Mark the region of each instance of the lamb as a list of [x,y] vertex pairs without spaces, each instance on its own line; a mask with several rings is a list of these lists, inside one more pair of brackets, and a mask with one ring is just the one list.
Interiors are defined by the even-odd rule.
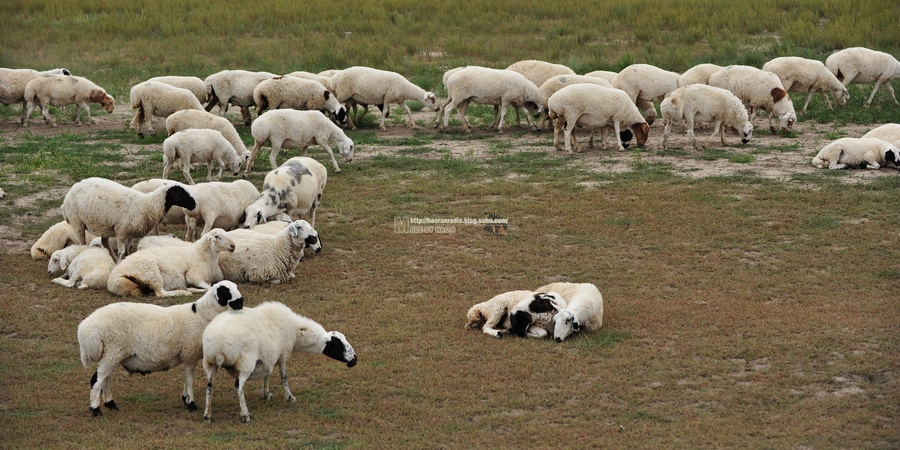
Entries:
[[259,83],[254,90],[253,95],[257,113],[262,114],[268,109],[275,109],[288,108],[300,110],[326,111],[332,115],[339,124],[346,124],[347,116],[345,109],[331,92],[323,85],[317,81],[289,76],[267,79]]
[[822,148],[812,160],[812,165],[818,168],[823,168],[827,167],[832,170],[863,166],[868,169],[876,170],[883,166],[890,166],[900,168],[900,149],[895,145],[877,138],[842,138],[831,143]]
[[726,127],[734,128],[741,137],[741,142],[745,144],[752,138],[753,125],[749,119],[749,114],[739,98],[727,90],[703,84],[692,84],[675,90],[662,101],[660,108],[665,126],[663,144],[664,149],[668,148],[668,139],[672,124],[685,123],[693,147],[698,148],[697,141],[694,132],[695,122],[714,122],[714,129],[709,142],[718,134],[723,145],[725,144],[724,132]]
[[[572,143],[578,151],[577,143],[572,136],[572,131],[576,125],[591,127],[605,127],[610,125],[614,128],[619,150],[624,150],[622,135],[622,124],[627,127],[626,131],[632,132],[636,138],[638,145],[645,145],[649,134],[649,126],[627,94],[622,90],[589,84],[576,84],[563,88],[552,95],[548,101],[549,117],[557,122],[554,128],[554,147],[559,149],[559,131],[565,125],[565,150],[572,153]],[[605,149],[605,128],[602,128],[601,141]],[[626,140],[631,137],[626,133]]]
[[98,248],[102,248],[102,244],[100,238],[94,238],[88,245],[81,245],[77,244],[68,246],[64,248],[54,251],[51,256],[48,263],[48,274],[52,275],[61,270],[67,270],[71,261],[72,261],[83,252],[93,247]]
[[261,116],[250,128],[255,142],[244,175],[249,175],[255,157],[265,143],[270,142],[272,146],[269,158],[272,169],[277,169],[277,156],[282,148],[297,148],[302,149],[304,157],[310,145],[318,145],[326,150],[331,159],[336,173],[341,171],[328,141],[333,141],[345,162],[353,161],[354,143],[341,129],[317,111],[277,110]]
[[449,112],[455,108],[466,132],[471,133],[471,127],[467,120],[466,110],[471,102],[490,105],[500,105],[500,115],[495,122],[498,132],[501,133],[507,108],[511,106],[523,109],[527,121],[532,130],[537,131],[537,127],[533,122],[528,109],[535,114],[542,112],[544,107],[543,100],[539,88],[520,73],[508,70],[500,70],[474,66],[468,66],[461,69],[451,75],[447,80],[448,101],[444,104],[444,115],[441,130],[445,130],[449,123]]
[[185,219],[187,226],[185,240],[191,241],[195,239],[198,222],[202,223],[203,227],[200,235],[206,234],[214,228],[221,228],[227,231],[242,225],[246,207],[255,202],[260,193],[252,183],[246,180],[236,180],[229,183],[221,182],[214,182],[198,184],[190,187],[189,192],[197,202],[197,207],[193,210],[185,212]]
[[104,246],[109,248],[108,238],[115,237],[117,244],[117,262],[121,261],[129,249],[132,238],[141,238],[155,228],[172,206],[179,206],[193,211],[197,203],[181,185],[164,185],[147,194],[106,179],[93,177],[75,183],[66,194],[61,208],[65,219],[72,227],[79,243],[85,242],[85,230],[89,229],[95,234],[103,238]]
[[197,77],[191,76],[159,76],[148,79],[147,81],[153,81],[168,84],[175,87],[186,89],[192,92],[199,102],[203,104],[208,102],[208,95],[206,90],[206,86],[203,80]]
[[208,171],[207,176],[207,181],[213,181],[212,172],[214,162],[219,163],[219,170],[215,180],[219,180],[226,165],[232,171],[234,176],[239,175],[241,166],[249,160],[251,152],[247,151],[239,155],[232,144],[224,137],[220,131],[211,129],[187,129],[174,133],[163,142],[163,157],[164,165],[162,178],[166,179],[173,165],[180,160],[182,164],[182,172],[187,182],[192,185],[196,183],[190,175],[191,163],[205,163]]
[[830,92],[839,106],[843,106],[849,98],[849,93],[847,89],[826,67],[821,61],[797,57],[779,57],[773,59],[765,64],[762,70],[774,73],[780,77],[786,91],[809,92],[803,107],[802,112],[806,113],[809,102],[815,93],[819,92],[825,100],[829,109],[834,109],[825,91]]
[[167,132],[170,136],[175,133],[182,130],[194,128],[205,129],[213,129],[218,131],[231,143],[238,155],[245,155],[248,151],[238,132],[228,119],[214,115],[205,111],[189,110],[183,110],[172,114],[166,120],[166,128]]
[[869,107],[880,86],[884,84],[895,104],[900,104],[897,99],[891,83],[893,79],[900,78],[900,62],[890,54],[861,47],[854,47],[841,50],[834,53],[826,59],[825,65],[845,87],[852,82],[864,84],[874,83],[875,85],[865,106]]
[[248,423],[251,419],[244,396],[244,387],[248,379],[263,379],[262,397],[266,399],[272,398],[268,386],[268,378],[277,363],[280,371],[285,401],[292,402],[296,401],[288,386],[287,363],[294,352],[319,353],[344,363],[349,367],[354,367],[358,361],[355,351],[342,333],[335,331],[328,331],[315,321],[295,313],[282,303],[274,302],[265,302],[254,308],[247,308],[237,313],[230,313],[218,316],[207,326],[202,335],[203,365],[208,379],[204,420],[211,422],[212,381],[218,369],[223,368],[235,379],[241,410],[241,422]]
[[556,342],[561,342],[574,332],[587,331],[593,331],[601,328],[603,320],[603,299],[601,293],[595,285],[590,283],[567,283],[561,282],[546,285],[536,289],[536,292],[545,292],[558,294],[567,302],[567,306],[556,314],[554,318],[555,325],[553,335]]
[[112,410],[118,409],[109,387],[110,375],[119,363],[129,372],[145,374],[168,370],[183,363],[185,370],[185,384],[181,399],[189,411],[197,410],[193,395],[193,374],[196,363],[202,358],[202,333],[206,326],[216,315],[229,309],[242,310],[244,299],[234,283],[229,281],[218,282],[195,302],[164,307],[152,304],[119,302],[110,304],[97,309],[79,324],[77,332],[81,362],[85,368],[96,362],[97,368],[90,381],[90,411],[94,417],[102,415],[100,408],[101,396],[106,407]]
[[502,338],[506,330],[509,330],[509,311],[519,304],[522,300],[532,298],[535,292],[530,291],[520,290],[516,290],[499,294],[486,301],[474,305],[468,310],[466,327],[472,329],[479,329],[490,336],[498,338]]
[[777,131],[771,121],[771,115],[776,115],[779,119],[782,132],[789,132],[796,120],[796,115],[793,104],[778,75],[748,66],[733,65],[725,67],[711,75],[709,79],[709,85],[729,90],[739,98],[751,112],[751,122],[755,114],[755,109],[757,108],[767,111],[769,115],[770,132],[774,135]]
[[90,113],[90,103],[100,103],[105,111],[111,114],[114,110],[114,98],[106,93],[106,91],[86,78],[68,75],[45,75],[33,79],[26,84],[24,94],[25,101],[29,104],[23,120],[23,126],[28,126],[31,115],[36,106],[40,106],[42,115],[47,123],[56,128],[56,124],[49,112],[50,106],[64,106],[76,104],[76,125],[81,126],[80,118],[82,109],[86,112],[88,122],[94,123]]
[[229,105],[234,105],[240,107],[243,120],[245,125],[250,125],[251,121],[249,106],[254,106],[253,92],[257,85],[264,80],[278,77],[278,75],[267,72],[253,72],[242,70],[224,70],[207,77],[204,81],[206,85],[209,101],[205,108],[208,113],[214,107],[219,105],[219,115],[222,116],[227,110]]
[[244,227],[248,228],[258,224],[266,222],[268,218],[284,213],[293,219],[299,215],[307,215],[311,217],[310,223],[315,227],[315,212],[321,196],[319,192],[320,184],[315,171],[308,165],[310,161],[296,157],[288,160],[280,167],[268,173],[264,179],[263,189],[256,201],[245,209],[245,216]]
[[293,271],[302,259],[307,247],[318,254],[322,249],[322,243],[317,233],[306,220],[298,220],[291,223],[276,234],[268,234],[250,230],[234,230],[227,233],[237,247],[232,254],[223,254],[220,260],[220,266],[226,279],[242,282],[278,284],[289,281],[295,277]]
[[641,110],[648,124],[652,126],[656,117],[656,111],[651,103],[660,101],[668,94],[678,88],[679,73],[664,70],[648,64],[633,64],[620,71],[612,82],[613,86],[626,92],[632,100]]
[[872,130],[861,137],[866,138],[877,138],[885,141],[894,143],[894,145],[900,145],[900,124],[892,123],[888,123]]
[[83,251],[68,263],[67,272],[67,279],[63,277],[58,277],[51,281],[62,286],[71,288],[76,286],[80,289],[106,289],[110,273],[115,264],[114,260],[108,251],[100,246],[99,240],[96,245],[89,246],[89,248]]
[[[349,109],[351,100],[357,103],[367,105],[371,104],[383,105],[380,130],[385,131],[385,119],[391,104],[399,104],[407,113],[408,122],[412,128],[417,129],[417,125],[413,122],[411,109],[404,103],[408,100],[421,101],[427,108],[436,109],[436,97],[432,92],[428,92],[412,83],[398,73],[360,66],[355,66],[341,71],[331,77],[331,84],[338,101],[342,103]],[[348,122],[351,129],[356,129],[353,119],[348,116]]]
[[677,84],[679,88],[694,84],[708,84],[709,76],[721,69],[723,67],[713,64],[707,63],[703,63],[697,65],[686,71],[679,76]]
[[143,137],[145,128],[150,135],[154,133],[152,125],[152,116],[167,118],[170,115],[178,111],[188,109],[203,110],[203,106],[193,93],[189,90],[173,86],[169,84],[155,81],[144,81],[133,86],[130,91],[130,104],[136,112],[129,126],[137,130],[138,136]]
[[331,76],[326,76],[319,74],[314,74],[309,72],[303,71],[295,71],[285,75],[319,82],[321,84],[328,90],[331,91]]
[[541,338],[546,336],[553,331],[555,314],[567,307],[567,302],[558,294],[551,292],[547,293],[536,293],[531,297],[525,298],[509,312],[510,327],[509,332],[520,337],[534,337]]
[[[55,224],[46,230],[36,242],[31,246],[30,251],[32,259],[37,260],[44,260],[49,259],[54,252],[78,243],[78,237],[69,223],[64,220]],[[93,239],[94,237],[91,233],[87,233],[85,242]]]
[[25,87],[29,81],[35,78],[46,75],[63,75],[70,76],[71,72],[67,69],[61,68],[44,71],[38,71],[31,69],[16,69],[0,68],[0,104],[11,105],[19,103],[22,105],[23,121],[26,112]]
[[131,296],[154,295],[158,297],[189,295],[195,292],[204,292],[209,289],[211,284],[225,279],[219,266],[220,252],[234,252],[235,244],[224,230],[215,228],[190,245],[176,245],[143,249],[134,253],[119,263],[110,273],[107,288],[111,293],[122,296]]

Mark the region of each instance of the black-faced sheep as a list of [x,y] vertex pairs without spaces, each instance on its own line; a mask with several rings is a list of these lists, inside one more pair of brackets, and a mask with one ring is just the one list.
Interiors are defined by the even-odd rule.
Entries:
[[554,128],[554,147],[559,149],[559,131],[565,126],[565,150],[572,153],[572,147],[579,149],[572,132],[577,125],[601,128],[601,144],[605,149],[605,134],[607,127],[612,127],[615,132],[619,150],[624,150],[623,139],[627,142],[633,133],[638,145],[644,145],[648,139],[649,127],[637,107],[623,90],[591,84],[574,84],[563,88],[552,95],[548,101],[549,117],[557,122]]
[[510,310],[509,315],[510,326],[509,332],[520,337],[534,337],[539,338],[546,337],[553,329],[555,316],[562,310],[567,307],[567,302],[558,294],[551,292],[538,292],[529,297],[522,300]]

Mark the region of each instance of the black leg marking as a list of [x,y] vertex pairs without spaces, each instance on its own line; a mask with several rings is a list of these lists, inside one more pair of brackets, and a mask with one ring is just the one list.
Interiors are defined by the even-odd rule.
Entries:
[[119,409],[117,405],[114,400],[110,400],[109,402],[104,403],[104,406],[111,410],[117,410]]
[[100,408],[89,408],[91,412],[93,417],[98,417],[102,416],[102,410],[101,412]]

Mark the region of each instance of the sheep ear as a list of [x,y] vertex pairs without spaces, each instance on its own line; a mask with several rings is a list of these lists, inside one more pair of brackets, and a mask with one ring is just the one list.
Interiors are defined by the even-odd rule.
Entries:
[[290,227],[289,231],[292,237],[295,238],[299,237],[300,233],[300,227],[296,225],[292,224]]
[[197,312],[196,303],[193,303],[191,308],[193,313],[196,313]]
[[329,100],[330,95],[331,95],[329,91],[327,90],[325,90],[324,94],[324,98],[325,100]]
[[224,285],[220,285],[216,290],[215,295],[218,304],[225,307],[232,298],[231,293],[228,287]]
[[773,88],[770,94],[771,94],[774,103],[778,102],[782,99],[787,96],[787,94],[783,89],[779,88]]
[[573,319],[573,330],[577,332],[581,330],[581,327],[577,317]]

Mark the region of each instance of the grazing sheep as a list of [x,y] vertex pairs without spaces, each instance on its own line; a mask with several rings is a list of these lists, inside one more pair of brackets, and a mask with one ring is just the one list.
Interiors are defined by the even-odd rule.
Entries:
[[327,90],[331,91],[331,76],[325,76],[304,71],[295,71],[285,75],[288,76],[309,80],[316,81],[323,85]]
[[520,73],[508,70],[500,70],[468,65],[453,73],[447,80],[448,101],[444,105],[443,123],[439,129],[445,130],[449,123],[449,112],[455,108],[466,133],[472,132],[466,116],[466,111],[470,102],[489,105],[500,105],[500,114],[495,123],[498,133],[502,133],[502,128],[506,112],[508,107],[521,108],[531,129],[537,131],[537,127],[532,120],[531,113],[537,114],[543,111],[544,105],[539,88]]
[[861,137],[866,138],[877,138],[885,141],[894,143],[896,145],[900,145],[900,124],[892,123],[888,123],[872,130]]
[[778,133],[771,121],[772,115],[778,116],[782,132],[788,132],[796,121],[796,115],[793,104],[779,77],[772,73],[748,66],[733,65],[725,67],[710,76],[708,85],[727,89],[740,98],[751,113],[751,121],[753,120],[757,108],[767,111],[769,115],[770,132],[773,134]]
[[341,171],[328,142],[333,141],[345,162],[353,161],[354,143],[341,129],[317,111],[275,110],[260,117],[252,124],[251,130],[255,143],[244,174],[249,175],[255,157],[265,143],[270,142],[272,146],[269,158],[272,169],[277,168],[277,156],[282,148],[301,149],[305,157],[310,145],[318,145],[326,150],[331,159],[336,173]]
[[343,334],[336,331],[328,331],[315,321],[295,313],[283,304],[276,302],[265,302],[254,308],[247,308],[238,313],[230,313],[216,317],[205,329],[202,336],[203,366],[208,378],[204,419],[211,422],[212,381],[218,369],[222,368],[235,378],[241,411],[241,421],[247,424],[251,419],[244,396],[245,383],[250,379],[263,379],[262,395],[266,400],[272,396],[268,388],[268,378],[275,366],[279,366],[285,400],[289,402],[297,401],[288,387],[287,364],[292,354],[298,352],[319,353],[344,363],[349,367],[355,366],[358,360],[354,350]]
[[[520,73],[527,79],[540,88],[546,81],[555,76],[564,75],[577,75],[572,69],[564,65],[551,63],[538,60],[522,60],[512,64],[505,69]],[[520,120],[519,111],[515,109],[516,115],[516,125],[520,125]],[[497,121],[498,105],[494,105],[494,119]]]
[[234,176],[239,176],[241,165],[248,161],[250,157],[249,150],[239,155],[232,144],[218,130],[208,129],[187,129],[174,133],[163,142],[163,179],[167,179],[169,172],[174,164],[179,161],[182,163],[182,171],[188,184],[196,184],[190,174],[191,165],[195,163],[205,163],[208,171],[207,176],[207,181],[213,181],[212,172],[214,162],[219,163],[219,170],[215,180],[221,179],[222,173],[226,166],[231,170]]
[[269,172],[264,179],[263,189],[256,201],[245,209],[245,216],[244,227],[248,228],[261,223],[265,223],[268,219],[283,212],[293,219],[301,215],[307,215],[311,217],[310,223],[315,227],[315,212],[320,198],[318,178],[313,170],[305,163],[310,162],[296,157],[288,160],[281,166]]
[[25,99],[25,87],[30,80],[45,75],[72,75],[68,69],[61,68],[44,71],[38,71],[31,69],[16,69],[0,68],[0,104],[9,105],[17,104],[22,104],[23,122],[24,122],[27,103]]
[[214,107],[219,105],[219,116],[223,115],[227,110],[229,105],[234,105],[240,107],[243,120],[245,125],[250,125],[252,119],[248,108],[255,105],[253,97],[254,90],[259,83],[267,79],[279,77],[279,75],[267,72],[253,72],[242,70],[224,70],[207,77],[204,81],[206,85],[209,101],[205,108],[208,113]]
[[219,131],[232,145],[238,155],[243,155],[249,153],[245,145],[234,126],[225,118],[214,115],[205,111],[189,110],[183,110],[172,114],[166,120],[166,128],[167,132],[170,136],[175,133],[183,130],[195,128],[200,129],[213,129]]
[[704,63],[695,66],[681,74],[678,79],[677,87],[683,87],[694,84],[708,84],[709,76],[721,69],[722,67],[714,64]]
[[659,102],[667,95],[678,88],[679,73],[664,70],[648,64],[633,64],[620,71],[612,82],[613,87],[624,90],[632,100],[638,106],[649,125],[654,123],[656,116],[656,112],[652,102]]
[[185,240],[193,241],[197,235],[197,229],[198,223],[202,223],[203,228],[199,234],[203,235],[215,228],[220,228],[228,231],[240,226],[244,220],[244,212],[247,206],[255,202],[260,193],[252,183],[246,180],[236,180],[229,183],[223,182],[213,182],[194,185],[189,187],[188,191],[197,202],[197,207],[193,210],[184,212],[187,226]]
[[107,288],[111,293],[122,296],[131,296],[154,295],[158,297],[189,295],[195,292],[204,292],[209,289],[210,285],[225,278],[219,265],[219,252],[234,252],[235,244],[224,230],[216,228],[205,234],[197,241],[188,246],[176,245],[143,249],[132,254],[117,265],[110,274]]
[[834,109],[825,91],[830,92],[839,106],[843,106],[849,98],[849,93],[847,89],[826,67],[821,61],[797,57],[778,57],[768,62],[763,66],[762,70],[774,73],[780,77],[786,91],[809,92],[802,110],[805,113],[811,99],[816,92],[821,93],[829,109]]
[[672,125],[684,122],[693,147],[698,148],[694,127],[697,122],[714,122],[714,130],[708,141],[711,142],[718,134],[723,145],[725,144],[724,132],[726,127],[734,129],[741,137],[741,142],[745,144],[752,138],[753,125],[749,119],[749,114],[739,98],[727,90],[703,84],[692,84],[675,90],[661,102],[660,108],[665,126],[664,131],[663,148],[667,149],[668,138]]
[[556,293],[567,302],[567,306],[558,312],[554,318],[555,325],[553,334],[556,341],[561,342],[574,332],[587,331],[593,331],[601,328],[603,321],[603,299],[601,293],[593,283],[569,283],[561,282],[546,285],[536,289],[536,292]]
[[524,299],[509,312],[510,327],[509,332],[520,337],[533,337],[542,338],[553,332],[554,318],[557,313],[567,307],[567,302],[559,295],[552,292],[546,293],[536,293],[532,296]]
[[65,219],[72,227],[79,243],[85,242],[85,230],[90,229],[94,234],[103,238],[104,246],[110,249],[108,241],[109,237],[115,237],[117,244],[117,262],[121,261],[130,248],[132,238],[141,238],[154,229],[171,207],[178,206],[191,210],[195,208],[196,202],[181,185],[164,185],[147,194],[106,179],[95,177],[76,182],[66,194],[61,208]]
[[54,251],[49,259],[47,272],[51,275],[62,270],[67,270],[72,260],[73,260],[83,252],[93,247],[98,248],[102,248],[102,243],[100,238],[94,238],[89,244],[85,245],[76,244]]
[[[417,129],[417,125],[413,122],[411,110],[405,102],[408,100],[421,101],[427,108],[436,109],[436,97],[432,92],[428,92],[412,83],[398,73],[366,67],[356,66],[340,71],[331,77],[331,84],[338,101],[344,104],[348,110],[351,105],[347,103],[351,100],[357,103],[367,105],[371,104],[383,106],[380,129],[385,132],[385,119],[391,104],[399,104],[407,113],[408,122],[412,128]],[[356,129],[353,119],[348,116],[348,122],[351,129]]]
[[[167,186],[178,185],[188,191],[191,186],[177,181],[165,179],[149,179],[133,184],[131,188],[140,192],[147,193],[152,192],[162,186]],[[185,219],[185,209],[174,205],[163,217],[160,221],[148,234],[159,234],[158,224],[173,225],[183,225],[187,223]],[[198,206],[195,198],[195,208]]]
[[596,77],[604,79],[611,83],[612,81],[618,73],[616,72],[601,70],[596,70],[598,71],[593,71],[585,74],[585,76]]
[[889,92],[895,104],[900,104],[897,99],[891,83],[892,79],[900,77],[900,62],[890,54],[861,47],[854,47],[841,50],[834,53],[827,58],[825,64],[828,69],[846,86],[853,82],[864,84],[875,84],[871,94],[865,106],[869,107],[879,87],[883,84]]
[[148,79],[147,81],[153,81],[168,84],[175,87],[186,89],[192,92],[199,102],[203,104],[208,102],[208,95],[206,90],[206,86],[203,80],[197,77],[191,76],[159,76]]
[[233,230],[227,233],[235,244],[235,251],[230,254],[223,254],[220,260],[220,266],[226,279],[242,282],[279,284],[295,278],[293,271],[303,258],[306,247],[317,253],[321,252],[322,244],[317,233],[306,220],[298,220],[291,223],[276,234],[268,234],[250,230]]
[[290,76],[285,76],[262,81],[256,87],[253,94],[257,112],[260,116],[268,109],[278,109],[287,108],[299,110],[310,110],[326,112],[330,113],[339,124],[346,124],[346,110],[331,92],[319,82]]
[[320,76],[325,77],[330,79],[333,75],[341,71],[339,70],[341,69],[329,69],[318,73],[317,75]]
[[[593,77],[578,75],[557,75],[548,79],[540,86],[539,90],[542,96],[543,102],[546,106],[548,98],[560,89],[569,85],[576,84],[594,84],[606,87],[612,88],[611,83],[600,77]],[[548,115],[545,119],[549,119]]]
[[565,150],[571,153],[573,144],[576,150],[580,149],[571,134],[577,124],[588,127],[601,127],[601,142],[604,149],[606,126],[612,126],[615,132],[619,150],[624,150],[622,125],[626,126],[625,141],[629,139],[632,132],[635,137],[638,145],[645,145],[649,134],[649,127],[635,105],[624,91],[591,84],[575,84],[563,88],[552,95],[548,101],[548,109],[551,120],[556,120],[554,131],[554,147],[559,150],[559,130],[565,126]]
[[[37,260],[45,260],[50,258],[52,254],[56,251],[78,243],[78,237],[69,223],[64,220],[55,224],[46,230],[36,242],[31,246],[30,251],[32,259]],[[93,234],[87,233],[85,242],[94,238]]]
[[24,94],[28,107],[23,120],[23,126],[28,126],[31,115],[36,106],[40,106],[42,115],[46,122],[56,128],[56,124],[50,115],[50,106],[64,106],[76,104],[76,125],[80,126],[81,110],[86,111],[88,123],[94,123],[90,113],[90,103],[100,103],[105,111],[111,114],[114,110],[114,98],[107,94],[105,90],[85,78],[68,75],[45,75],[33,79],[26,84]]
[[876,170],[883,166],[890,166],[900,168],[900,149],[895,145],[877,138],[842,138],[831,143],[822,148],[812,160],[812,165],[818,168],[823,168],[827,167],[832,170],[859,167]]
[[144,81],[133,86],[130,91],[130,103],[132,108],[136,110],[134,117],[129,126],[137,130],[138,136],[143,137],[145,128],[150,135],[154,133],[152,125],[152,116],[166,118],[177,111],[190,109],[197,110],[203,110],[203,106],[193,93],[189,90],[173,86],[166,83],[154,81]]
[[129,372],[145,374],[168,370],[182,364],[185,368],[185,385],[181,398],[186,408],[192,411],[197,409],[193,396],[193,374],[196,363],[202,358],[202,334],[207,325],[216,315],[229,309],[238,310],[243,309],[243,297],[233,282],[223,281],[217,283],[195,302],[165,307],[152,304],[119,302],[110,304],[97,309],[80,323],[77,333],[81,361],[84,367],[96,362],[97,368],[90,381],[90,411],[95,418],[103,413],[99,408],[102,396],[104,406],[113,410],[118,409],[109,388],[109,382],[112,371],[120,364]]
[[535,293],[531,291],[517,290],[499,294],[486,301],[474,305],[467,311],[467,322],[466,327],[472,329],[479,329],[490,336],[498,338],[502,338],[505,331],[509,330],[509,311],[517,305],[524,299],[532,298]]
[[71,288],[76,286],[80,289],[106,289],[110,272],[115,265],[115,261],[107,250],[101,247],[98,241],[96,246],[92,245],[87,249],[83,251],[68,263],[67,272],[67,279],[61,276],[51,281],[62,286]]

